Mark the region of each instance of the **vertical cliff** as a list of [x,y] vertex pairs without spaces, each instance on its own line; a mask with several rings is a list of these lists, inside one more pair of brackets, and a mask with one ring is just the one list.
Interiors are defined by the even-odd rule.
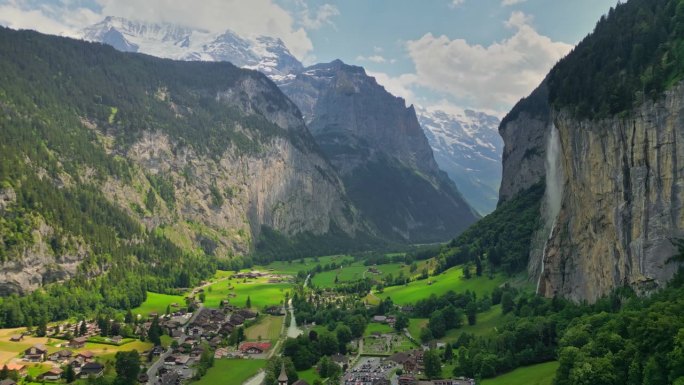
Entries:
[[280,84],[281,89],[298,105],[315,139],[340,174],[350,198],[355,205],[373,225],[379,234],[394,241],[418,243],[444,241],[459,233],[476,220],[477,215],[465,201],[451,180],[438,167],[426,137],[418,121],[413,106],[407,108],[404,100],[391,95],[360,67],[350,66],[338,60],[325,64],[319,64],[305,69],[294,77]]
[[562,112],[557,113],[554,120],[561,136],[563,169],[567,176],[563,204],[554,233],[547,247],[540,292],[547,296],[558,294],[578,300],[583,299],[594,300],[616,287],[628,285],[645,290],[664,285],[675,273],[677,265],[667,261],[676,252],[671,240],[684,236],[684,213],[681,208],[684,197],[684,85],[679,85],[666,92],[660,100],[647,103],[636,109],[627,117],[616,117],[595,122],[580,121]]
[[[665,285],[680,266],[669,259],[676,251],[671,240],[684,237],[684,217],[682,210],[684,171],[683,157],[684,113],[683,53],[684,9],[671,0],[633,0],[619,5],[598,23],[595,31],[586,38],[564,59],[557,64],[537,90],[519,103],[503,121],[500,130],[505,142],[503,178],[500,193],[500,203],[531,184],[546,179],[547,192],[540,208],[540,227],[532,237],[528,270],[531,280],[538,283],[538,291],[545,296],[559,295],[576,300],[594,301],[617,287],[630,286],[642,294]],[[550,188],[562,192],[560,211],[551,210]],[[548,138],[553,128],[558,130],[558,149],[553,151]],[[551,168],[546,161],[549,155],[559,158],[559,165]],[[563,176],[553,183],[551,174]]]

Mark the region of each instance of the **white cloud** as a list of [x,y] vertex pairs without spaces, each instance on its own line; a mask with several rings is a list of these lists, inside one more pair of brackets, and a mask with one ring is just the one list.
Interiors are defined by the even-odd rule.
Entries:
[[509,6],[513,5],[527,1],[528,0],[502,0],[502,6]]
[[271,0],[250,0],[249,2],[241,0],[203,0],[200,7],[196,1],[186,0],[95,0],[102,6],[102,15],[110,15],[146,21],[176,23],[188,26],[216,31],[230,29],[241,35],[247,36],[258,35],[276,36],[282,39],[295,56],[302,57],[312,49],[312,43],[303,27],[295,28],[295,20],[292,15]]
[[464,0],[451,0],[451,3],[449,5],[450,8],[455,8],[464,3],[466,1]]
[[419,104],[418,98],[411,88],[418,82],[415,74],[403,74],[397,77],[389,76],[387,73],[367,71],[368,75],[374,77],[378,84],[382,85],[388,92],[396,96],[401,97],[409,104]]
[[303,27],[309,30],[314,29],[318,29],[326,25],[334,25],[331,19],[340,14],[338,8],[330,4],[324,4],[320,6],[312,17],[307,5],[302,2],[303,6],[303,10],[300,12],[301,18],[300,22]]
[[10,0],[0,6],[0,23],[13,28],[34,29],[45,33],[75,36],[78,30],[101,20],[106,16],[116,16],[152,22],[169,22],[214,31],[222,31],[230,29],[243,36],[263,35],[279,37],[283,40],[293,54],[300,58],[305,57],[313,47],[306,31],[307,25],[311,28],[329,23],[331,17],[339,13],[335,7],[326,5],[320,6],[313,16],[308,16],[306,22],[296,20],[291,14],[271,0],[202,0],[201,6],[194,0],[94,0],[100,9],[94,12],[70,0],[55,0],[48,5],[38,6],[33,1],[23,0]]
[[487,46],[472,45],[462,39],[452,40],[445,36],[434,36],[429,33],[417,40],[407,42],[408,53],[415,65],[418,84],[445,95],[462,100],[478,109],[501,110],[507,109],[518,100],[532,91],[556,62],[571,50],[571,45],[561,42],[555,42],[539,33],[529,24],[532,19],[521,12],[513,12],[505,25],[514,30],[513,36]]
[[377,63],[384,63],[388,62],[383,56],[379,55],[365,56],[360,56],[357,56],[356,60],[359,61],[367,61]]

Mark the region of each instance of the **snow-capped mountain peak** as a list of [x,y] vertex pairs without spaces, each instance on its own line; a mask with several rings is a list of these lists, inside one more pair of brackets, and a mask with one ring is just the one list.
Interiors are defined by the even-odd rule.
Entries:
[[111,45],[116,49],[127,52],[141,52],[155,56],[180,60],[229,61],[236,66],[258,70],[275,80],[279,80],[302,68],[302,64],[291,53],[280,39],[266,36],[242,37],[230,30],[215,32],[168,23],[157,23],[141,22],[118,17],[109,16],[102,21],[82,30],[81,36],[84,40],[95,41]]
[[466,199],[475,209],[484,214],[491,212],[496,206],[501,175],[501,156],[503,149],[503,142],[498,133],[499,119],[494,116],[468,109],[454,112],[447,112],[439,110],[430,110],[418,107],[416,111],[420,123],[434,152],[435,159],[440,167],[454,180]]

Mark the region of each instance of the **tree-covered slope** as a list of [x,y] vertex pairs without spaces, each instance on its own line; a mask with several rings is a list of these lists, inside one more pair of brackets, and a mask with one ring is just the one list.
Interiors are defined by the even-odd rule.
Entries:
[[351,240],[363,229],[334,171],[322,155],[305,126],[298,109],[262,74],[237,68],[228,63],[187,63],[117,52],[111,47],[24,31],[0,30],[0,228],[0,295],[0,328],[86,313],[102,307],[131,308],[141,304],[147,290],[163,292],[194,285],[213,271],[218,263],[241,263],[230,257],[251,253],[264,225],[290,238],[302,234],[323,244],[326,237]]
[[597,23],[594,32],[581,41],[570,54],[556,65],[549,75],[550,102],[556,109],[569,108],[580,118],[601,118],[631,110],[634,104],[642,102],[648,98],[659,98],[663,92],[684,77],[684,3],[679,0],[630,0],[615,7]]

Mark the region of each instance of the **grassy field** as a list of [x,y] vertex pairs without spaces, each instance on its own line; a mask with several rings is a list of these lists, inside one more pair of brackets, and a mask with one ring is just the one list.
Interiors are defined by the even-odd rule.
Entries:
[[247,340],[268,340],[275,342],[280,336],[282,329],[282,325],[284,320],[284,316],[273,316],[267,315],[260,319],[258,323],[246,329],[245,333]]
[[[218,308],[222,299],[229,299],[231,304],[241,307],[245,305],[247,297],[249,296],[253,308],[260,309],[265,306],[277,305],[283,302],[285,292],[293,286],[289,283],[268,283],[268,278],[260,278],[245,281],[238,279],[229,279],[217,282],[211,285],[205,289],[205,306],[212,308]],[[232,293],[236,297],[230,297]]]
[[[0,364],[4,364],[17,357],[20,353],[36,344],[43,344],[47,347],[49,354],[63,349],[60,345],[68,343],[65,341],[57,339],[27,336],[20,342],[13,342],[9,341],[11,336],[25,331],[25,328],[17,328],[15,329],[0,329]],[[98,356],[114,354],[119,351],[123,351],[136,350],[140,352],[151,349],[153,344],[136,340],[119,346],[113,345],[87,342],[84,348],[75,350],[77,352],[86,351],[91,351]]]
[[410,273],[410,266],[397,263],[378,265],[372,266],[381,273],[379,274],[374,274],[367,272],[370,266],[366,266],[361,262],[356,262],[349,266],[330,271],[327,271],[316,274],[312,279],[312,284],[320,288],[331,288],[335,286],[335,280],[337,277],[338,283],[350,282],[362,279],[365,277],[385,277],[391,274],[396,278],[402,271],[405,276],[418,276],[424,267],[428,267],[429,261],[418,261],[416,272]]
[[439,275],[430,277],[425,280],[415,281],[403,286],[394,286],[385,288],[383,293],[375,293],[378,298],[383,298],[391,297],[395,304],[409,304],[428,297],[433,294],[438,296],[444,294],[450,290],[457,292],[462,292],[469,290],[474,292],[481,296],[486,293],[491,293],[492,290],[502,284],[505,280],[504,276],[498,275],[492,279],[485,277],[474,277],[470,279],[464,279],[462,276],[462,267],[454,267]]
[[[176,295],[171,295],[149,292],[147,292],[147,300],[140,306],[131,310],[134,315],[140,314],[141,316],[145,317],[150,313],[155,312],[163,315],[166,311],[166,308],[173,303],[177,303],[181,307],[185,307],[185,301],[184,296]],[[178,308],[172,308],[173,310]]]
[[258,373],[266,364],[266,360],[248,359],[220,359],[214,361],[214,366],[208,370],[206,374],[198,381],[193,383],[196,385],[240,385],[248,379]]
[[321,378],[318,374],[315,367],[313,367],[309,369],[304,371],[299,371],[298,373],[299,379],[305,380],[308,384],[312,385],[316,379],[321,379]]
[[382,334],[393,333],[396,331],[393,328],[386,324],[376,323],[372,322],[367,325],[365,332],[364,330],[364,336],[369,336],[373,334],[371,333],[378,332]]
[[559,364],[556,360],[551,362],[544,363],[521,368],[497,377],[490,379],[483,380],[481,385],[551,385]]
[[300,271],[307,271],[319,264],[323,266],[332,262],[340,263],[347,260],[352,260],[351,256],[341,255],[335,256],[327,256],[312,258],[298,259],[290,262],[280,261],[273,262],[265,266],[257,267],[254,269],[259,270],[271,270],[276,273],[289,274],[295,275]]
[[464,320],[465,326],[459,329],[455,329],[448,331],[445,337],[440,340],[448,342],[455,342],[462,333],[467,332],[479,336],[484,336],[494,331],[498,327],[502,326],[509,317],[503,315],[501,309],[501,305],[497,305],[491,307],[488,311],[477,314],[476,324],[471,326]]
[[416,341],[420,341],[420,333],[423,328],[425,328],[428,322],[428,319],[420,318],[412,318],[409,323],[408,330],[411,335]]

